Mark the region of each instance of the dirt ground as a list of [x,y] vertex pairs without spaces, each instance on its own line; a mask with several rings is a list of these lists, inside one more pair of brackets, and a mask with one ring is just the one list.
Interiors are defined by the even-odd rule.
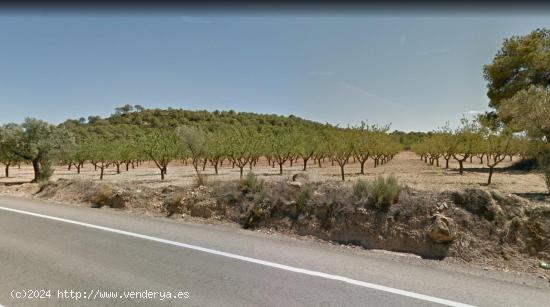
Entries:
[[[468,187],[482,187],[487,180],[488,168],[475,157],[473,163],[465,162],[465,172],[462,176],[458,172],[458,163],[451,161],[449,169],[444,169],[444,160],[440,159],[440,167],[426,165],[414,152],[401,152],[389,163],[373,168],[373,161],[369,160],[366,165],[365,175],[359,174],[360,165],[356,162],[346,166],[346,180],[354,181],[360,178],[370,180],[381,174],[394,174],[399,181],[417,190],[438,192]],[[172,163],[168,168],[167,180],[161,181],[158,169],[152,163],[146,163],[127,172],[123,165],[121,174],[117,174],[115,165],[110,167],[105,172],[104,182],[146,184],[151,187],[156,187],[172,185],[183,186],[193,185],[195,180],[195,174],[192,166],[184,166],[180,161]],[[505,168],[520,158],[516,158],[511,162],[507,159],[500,164],[495,171],[491,188],[496,189],[504,193],[512,193],[526,196],[533,195],[539,195],[547,191],[544,180],[541,174],[530,172],[509,170]],[[308,163],[307,173],[313,182],[332,181],[340,181],[340,171],[338,165],[332,166],[327,159],[320,168],[312,162]],[[99,180],[99,171],[94,171],[94,167],[90,164],[86,164],[79,175],[75,168],[69,172],[66,166],[56,166],[53,181],[62,178],[66,179]],[[32,166],[22,164],[20,169],[15,167],[10,168],[10,178],[0,177],[0,186],[30,181],[33,177]],[[232,168],[226,162],[220,169],[218,176],[214,174],[213,167],[207,165],[205,173],[210,181],[226,181],[239,179],[239,168]],[[266,181],[279,181],[278,167],[273,168],[263,159],[253,168],[253,172]],[[284,168],[283,179],[302,171],[302,161],[298,161],[291,168],[287,162]],[[250,171],[248,167],[244,171]]]

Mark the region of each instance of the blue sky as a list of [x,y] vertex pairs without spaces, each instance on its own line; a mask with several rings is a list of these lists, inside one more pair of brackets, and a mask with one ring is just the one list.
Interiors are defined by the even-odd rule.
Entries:
[[243,111],[295,115],[310,119],[344,126],[366,120],[370,123],[391,123],[391,129],[429,131],[448,122],[455,126],[464,113],[487,110],[486,83],[482,75],[482,66],[490,62],[506,37],[525,34],[537,28],[550,27],[550,15],[499,13],[488,15],[466,13],[392,14],[388,13],[317,15],[281,14],[276,15],[194,14],[173,12],[164,14],[116,15],[6,14],[0,16],[0,123],[21,121],[29,115],[57,123],[66,119],[111,114],[115,107],[130,103],[148,107]]

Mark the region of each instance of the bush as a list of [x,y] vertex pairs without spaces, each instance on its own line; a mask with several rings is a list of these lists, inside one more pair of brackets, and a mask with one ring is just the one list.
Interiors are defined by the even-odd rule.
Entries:
[[372,182],[369,195],[374,204],[381,207],[386,209],[390,207],[394,203],[398,202],[401,189],[396,178],[391,175],[387,177],[379,176]]
[[370,187],[369,183],[365,180],[360,179],[354,184],[353,189],[353,195],[358,199],[368,198]]
[[252,172],[250,172],[246,175],[245,179],[241,180],[240,185],[240,190],[244,193],[263,193],[264,188],[264,184],[263,180],[259,180],[256,175]]
[[303,208],[306,204],[311,198],[313,194],[313,192],[311,187],[309,184],[305,184],[300,191],[300,194],[299,194],[296,202],[299,207],[299,208]]

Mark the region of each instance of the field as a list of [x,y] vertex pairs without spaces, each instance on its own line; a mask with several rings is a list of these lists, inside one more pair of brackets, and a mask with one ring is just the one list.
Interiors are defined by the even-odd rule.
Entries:
[[[405,151],[398,154],[388,163],[374,168],[372,160],[367,161],[365,175],[358,174],[360,167],[358,163],[351,163],[346,166],[346,180],[354,181],[360,178],[370,180],[379,175],[386,175],[393,174],[403,183],[417,190],[438,192],[445,190],[453,190],[465,187],[484,187],[488,174],[488,168],[475,157],[472,163],[465,162],[465,171],[463,175],[458,174],[458,163],[451,160],[449,169],[429,165],[420,160],[419,156],[409,151]],[[110,167],[105,172],[104,182],[146,184],[152,187],[172,185],[187,186],[193,185],[196,177],[192,166],[184,164],[180,161],[174,161],[168,168],[168,173],[165,180],[161,181],[158,169],[151,163],[147,162],[127,172],[124,166],[121,167],[121,174],[117,174],[115,165]],[[520,159],[515,156],[512,162],[507,159],[498,165],[490,187],[505,193],[512,193],[528,195],[546,193],[546,187],[542,174],[506,169],[513,163]],[[266,160],[261,159],[252,171],[266,181],[288,180],[291,175],[302,172],[303,165],[301,161],[296,162],[291,168],[287,161],[282,178],[276,165],[275,169],[268,165]],[[308,162],[307,173],[311,181],[340,181],[339,168],[336,163],[333,167],[327,159],[320,168],[312,162]],[[94,171],[93,165],[87,163],[78,175],[76,169],[68,170],[66,166],[56,166],[53,180],[62,179],[90,179],[99,181],[99,171]],[[207,165],[204,174],[208,175],[208,181],[220,181],[237,180],[239,176],[239,168],[233,168],[225,161],[224,166],[219,168],[219,174],[215,176],[213,167]],[[20,169],[16,167],[10,168],[10,178],[0,177],[0,184],[11,184],[30,181],[33,177],[32,166],[23,164]],[[444,165],[444,160],[440,159],[440,165]],[[247,165],[245,173],[249,170]]]

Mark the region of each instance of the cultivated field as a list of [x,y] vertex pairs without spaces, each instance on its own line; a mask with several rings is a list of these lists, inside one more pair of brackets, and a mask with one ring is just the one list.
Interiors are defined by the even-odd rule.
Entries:
[[[389,163],[374,168],[371,159],[367,163],[364,175],[359,174],[359,163],[351,163],[346,166],[346,180],[354,181],[360,178],[370,180],[381,174],[387,175],[393,174],[403,183],[418,190],[431,191],[435,192],[466,187],[483,187],[488,175],[488,168],[484,165],[480,164],[478,159],[474,158],[473,163],[465,162],[465,174],[459,175],[457,169],[459,164],[451,160],[450,169],[427,165],[413,152],[406,151],[400,153]],[[184,166],[180,161],[171,164],[168,168],[168,173],[164,181],[160,180],[159,170],[151,163],[146,163],[126,172],[125,168],[121,166],[121,174],[116,174],[116,167],[112,166],[106,170],[103,182],[123,182],[139,184],[147,184],[152,187],[171,185],[180,185],[185,186],[194,184],[196,176],[191,165]],[[543,177],[539,173],[508,170],[507,166],[513,164],[507,159],[497,166],[491,187],[506,193],[534,194],[547,192]],[[303,162],[299,161],[290,167],[289,162],[285,164],[283,177],[279,175],[278,165],[274,168],[268,165],[266,160],[261,159],[252,171],[265,181],[287,180],[291,175],[302,172]],[[326,160],[320,168],[312,162],[308,163],[307,173],[312,181],[340,181],[339,167]],[[99,181],[99,171],[94,171],[93,165],[87,163],[79,175],[75,169],[68,171],[66,166],[57,166],[52,180],[56,180],[60,178],[71,179],[91,179]],[[233,168],[225,161],[224,166],[219,168],[219,174],[215,176],[213,167],[208,165],[203,173],[207,175],[209,181],[235,180],[239,178],[239,168]],[[33,177],[32,166],[22,164],[20,169],[13,167],[10,171],[10,178],[0,178],[0,184],[6,184],[31,181]],[[442,158],[439,165],[445,165]],[[514,162],[520,159],[514,157]]]

